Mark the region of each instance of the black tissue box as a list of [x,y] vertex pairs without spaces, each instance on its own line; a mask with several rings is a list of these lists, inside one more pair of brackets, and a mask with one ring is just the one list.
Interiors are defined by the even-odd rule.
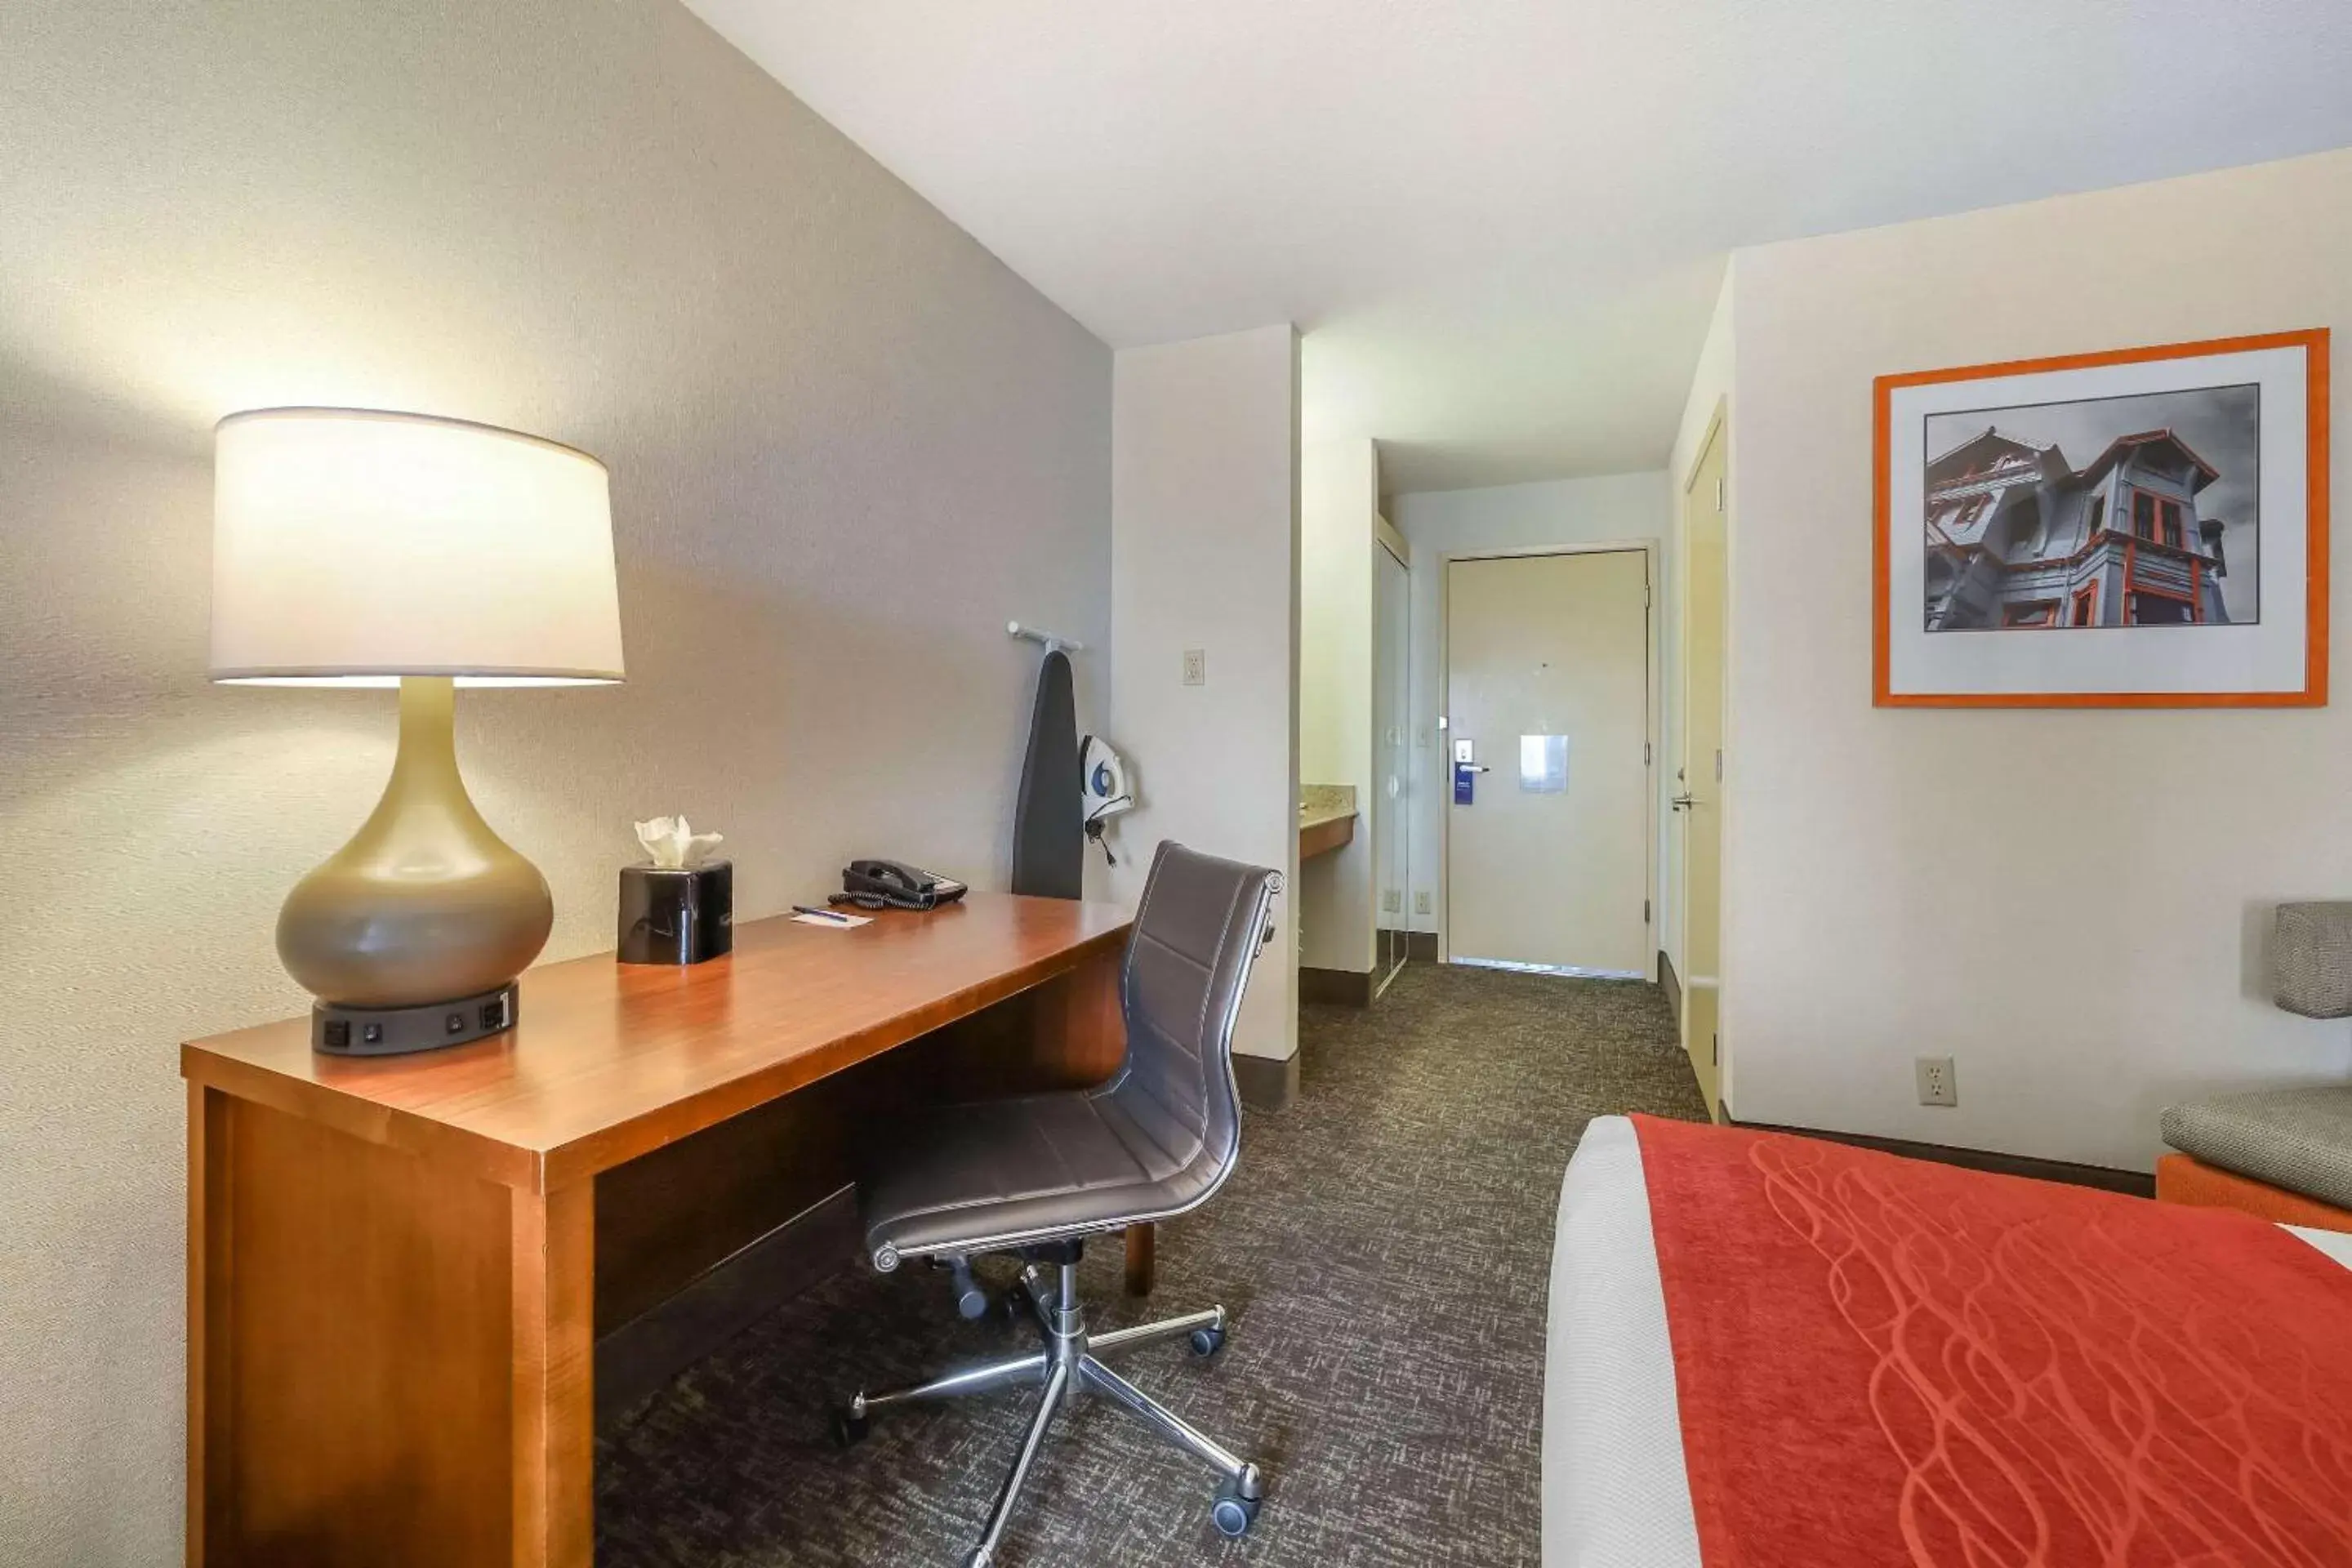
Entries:
[[729,953],[732,945],[732,862],[721,859],[691,868],[667,868],[646,865],[625,867],[620,873],[618,909],[618,961],[626,963],[693,964]]

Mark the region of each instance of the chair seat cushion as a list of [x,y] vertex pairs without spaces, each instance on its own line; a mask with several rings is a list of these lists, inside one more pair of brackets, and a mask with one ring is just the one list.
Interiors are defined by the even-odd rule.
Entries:
[[2342,1208],[2352,1208],[2352,1086],[2261,1091],[2189,1101],[2166,1109],[2159,1129],[2166,1142],[2199,1160]]
[[869,1257],[889,1247],[904,1254],[958,1249],[993,1238],[1083,1227],[1110,1229],[1189,1206],[1214,1185],[1215,1163],[1199,1159],[1179,1164],[1140,1131],[1111,1094],[1098,1090],[1041,1095],[950,1106],[919,1117],[861,1184],[861,1214]]

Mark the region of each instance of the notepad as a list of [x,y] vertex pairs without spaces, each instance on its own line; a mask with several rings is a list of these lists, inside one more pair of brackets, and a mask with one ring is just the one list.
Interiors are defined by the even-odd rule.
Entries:
[[846,930],[871,923],[871,917],[861,915],[845,915],[831,918],[822,915],[801,913],[790,917],[796,922],[827,929]]

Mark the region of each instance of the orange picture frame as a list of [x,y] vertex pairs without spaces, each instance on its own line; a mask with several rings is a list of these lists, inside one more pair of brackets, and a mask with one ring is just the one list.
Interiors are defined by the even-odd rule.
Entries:
[[[1874,701],[1879,707],[1971,708],[2274,708],[2326,706],[2328,695],[2329,439],[2329,329],[2316,329],[1882,375],[1874,382]],[[1899,388],[2183,358],[2294,348],[2305,354],[2305,643],[2303,687],[2296,690],[2153,692],[2144,691],[2021,693],[1896,692],[1891,689],[1892,398]]]

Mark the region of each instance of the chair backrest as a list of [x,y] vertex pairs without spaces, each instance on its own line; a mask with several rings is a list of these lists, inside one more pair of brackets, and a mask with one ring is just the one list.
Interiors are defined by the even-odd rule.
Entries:
[[1237,1010],[1267,929],[1268,913],[1281,879],[1275,871],[1194,852],[1171,841],[1160,845],[1142,895],[1122,967],[1121,994],[1127,1037],[1123,1067],[1104,1090],[1147,1143],[1139,1152],[1155,1178],[1198,1187],[1202,1197],[1229,1173],[1238,1154],[1239,1100],[1230,1058]]

